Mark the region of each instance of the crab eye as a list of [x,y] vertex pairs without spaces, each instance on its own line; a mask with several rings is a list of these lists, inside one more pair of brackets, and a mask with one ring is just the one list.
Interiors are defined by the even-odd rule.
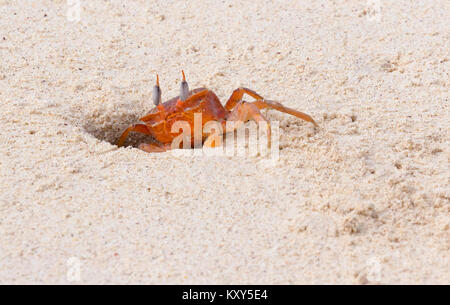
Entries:
[[157,79],[156,84],[153,88],[152,97],[153,102],[157,107],[161,102],[161,90],[159,86],[159,77],[157,74]]
[[187,99],[189,95],[189,87],[187,82],[186,81],[184,71],[182,70],[183,79],[181,83],[180,92],[180,97],[179,97],[181,101],[183,101]]

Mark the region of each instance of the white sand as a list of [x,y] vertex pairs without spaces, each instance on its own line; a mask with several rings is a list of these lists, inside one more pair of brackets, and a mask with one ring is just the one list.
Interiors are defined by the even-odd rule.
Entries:
[[[450,1],[380,1],[382,9],[378,14],[364,1],[267,1],[163,1],[82,1],[81,21],[77,23],[66,20],[67,1],[26,1],[0,0],[0,283],[68,283],[75,279],[73,270],[79,261],[81,283],[185,283],[190,284],[255,283],[278,284],[297,283],[450,283],[449,94]],[[260,158],[176,158],[169,153],[149,154],[132,147],[118,149],[114,144],[122,129],[152,108],[151,93],[156,71],[160,76],[164,100],[177,95],[182,67],[192,88],[204,85],[214,90],[223,101],[239,86],[249,86],[264,96],[313,115],[320,128],[278,112],[266,112],[271,120],[280,120],[280,159],[276,167],[265,166]]]

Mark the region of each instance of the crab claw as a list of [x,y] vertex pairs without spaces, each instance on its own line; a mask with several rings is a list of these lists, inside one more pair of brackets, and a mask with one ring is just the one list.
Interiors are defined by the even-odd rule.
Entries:
[[157,107],[161,102],[161,90],[159,86],[159,76],[157,75],[156,81],[156,85],[153,87],[152,98],[153,102]]
[[184,72],[182,69],[182,73],[183,79],[181,83],[180,92],[180,97],[179,97],[181,101],[183,101],[187,99],[189,95],[189,87],[187,82],[186,81]]

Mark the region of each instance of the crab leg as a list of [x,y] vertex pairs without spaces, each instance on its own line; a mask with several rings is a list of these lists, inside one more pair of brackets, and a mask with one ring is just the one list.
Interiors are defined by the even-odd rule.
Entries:
[[171,149],[171,145],[169,144],[163,145],[165,144],[158,143],[156,144],[141,144],[139,145],[139,149],[150,153],[151,152],[164,152]]
[[130,131],[131,132],[135,132],[151,135],[151,133],[147,126],[143,124],[135,124],[137,125],[133,125],[128,128],[123,132],[118,141],[118,145],[119,147],[123,146],[124,143]]
[[252,103],[241,102],[236,105],[232,111],[228,114],[227,121],[233,121],[237,122],[232,129],[226,129],[226,132],[231,132],[235,130],[239,127],[245,122],[249,120],[252,120],[256,122],[266,122],[267,126],[267,131],[268,145],[270,148],[271,142],[271,128],[270,123],[260,112],[257,106]]
[[313,121],[312,117],[304,113],[284,106],[280,103],[275,101],[260,99],[253,102],[251,103],[260,109],[270,108],[273,109],[292,115],[309,122],[313,123],[316,127],[318,126],[314,120]]
[[261,100],[264,98],[258,94],[254,91],[250,89],[242,87],[239,88],[234,90],[224,107],[228,110],[231,111],[236,105],[239,101],[241,101],[244,94],[247,94],[256,99]]

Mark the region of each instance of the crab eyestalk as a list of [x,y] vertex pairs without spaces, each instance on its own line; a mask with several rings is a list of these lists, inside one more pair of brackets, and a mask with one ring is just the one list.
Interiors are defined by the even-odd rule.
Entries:
[[186,81],[184,72],[182,69],[182,73],[183,79],[181,83],[180,92],[180,97],[179,97],[181,101],[185,101],[189,96],[189,87],[187,82]]
[[161,102],[161,90],[159,86],[159,77],[157,74],[156,84],[153,88],[152,97],[153,102],[157,107]]

